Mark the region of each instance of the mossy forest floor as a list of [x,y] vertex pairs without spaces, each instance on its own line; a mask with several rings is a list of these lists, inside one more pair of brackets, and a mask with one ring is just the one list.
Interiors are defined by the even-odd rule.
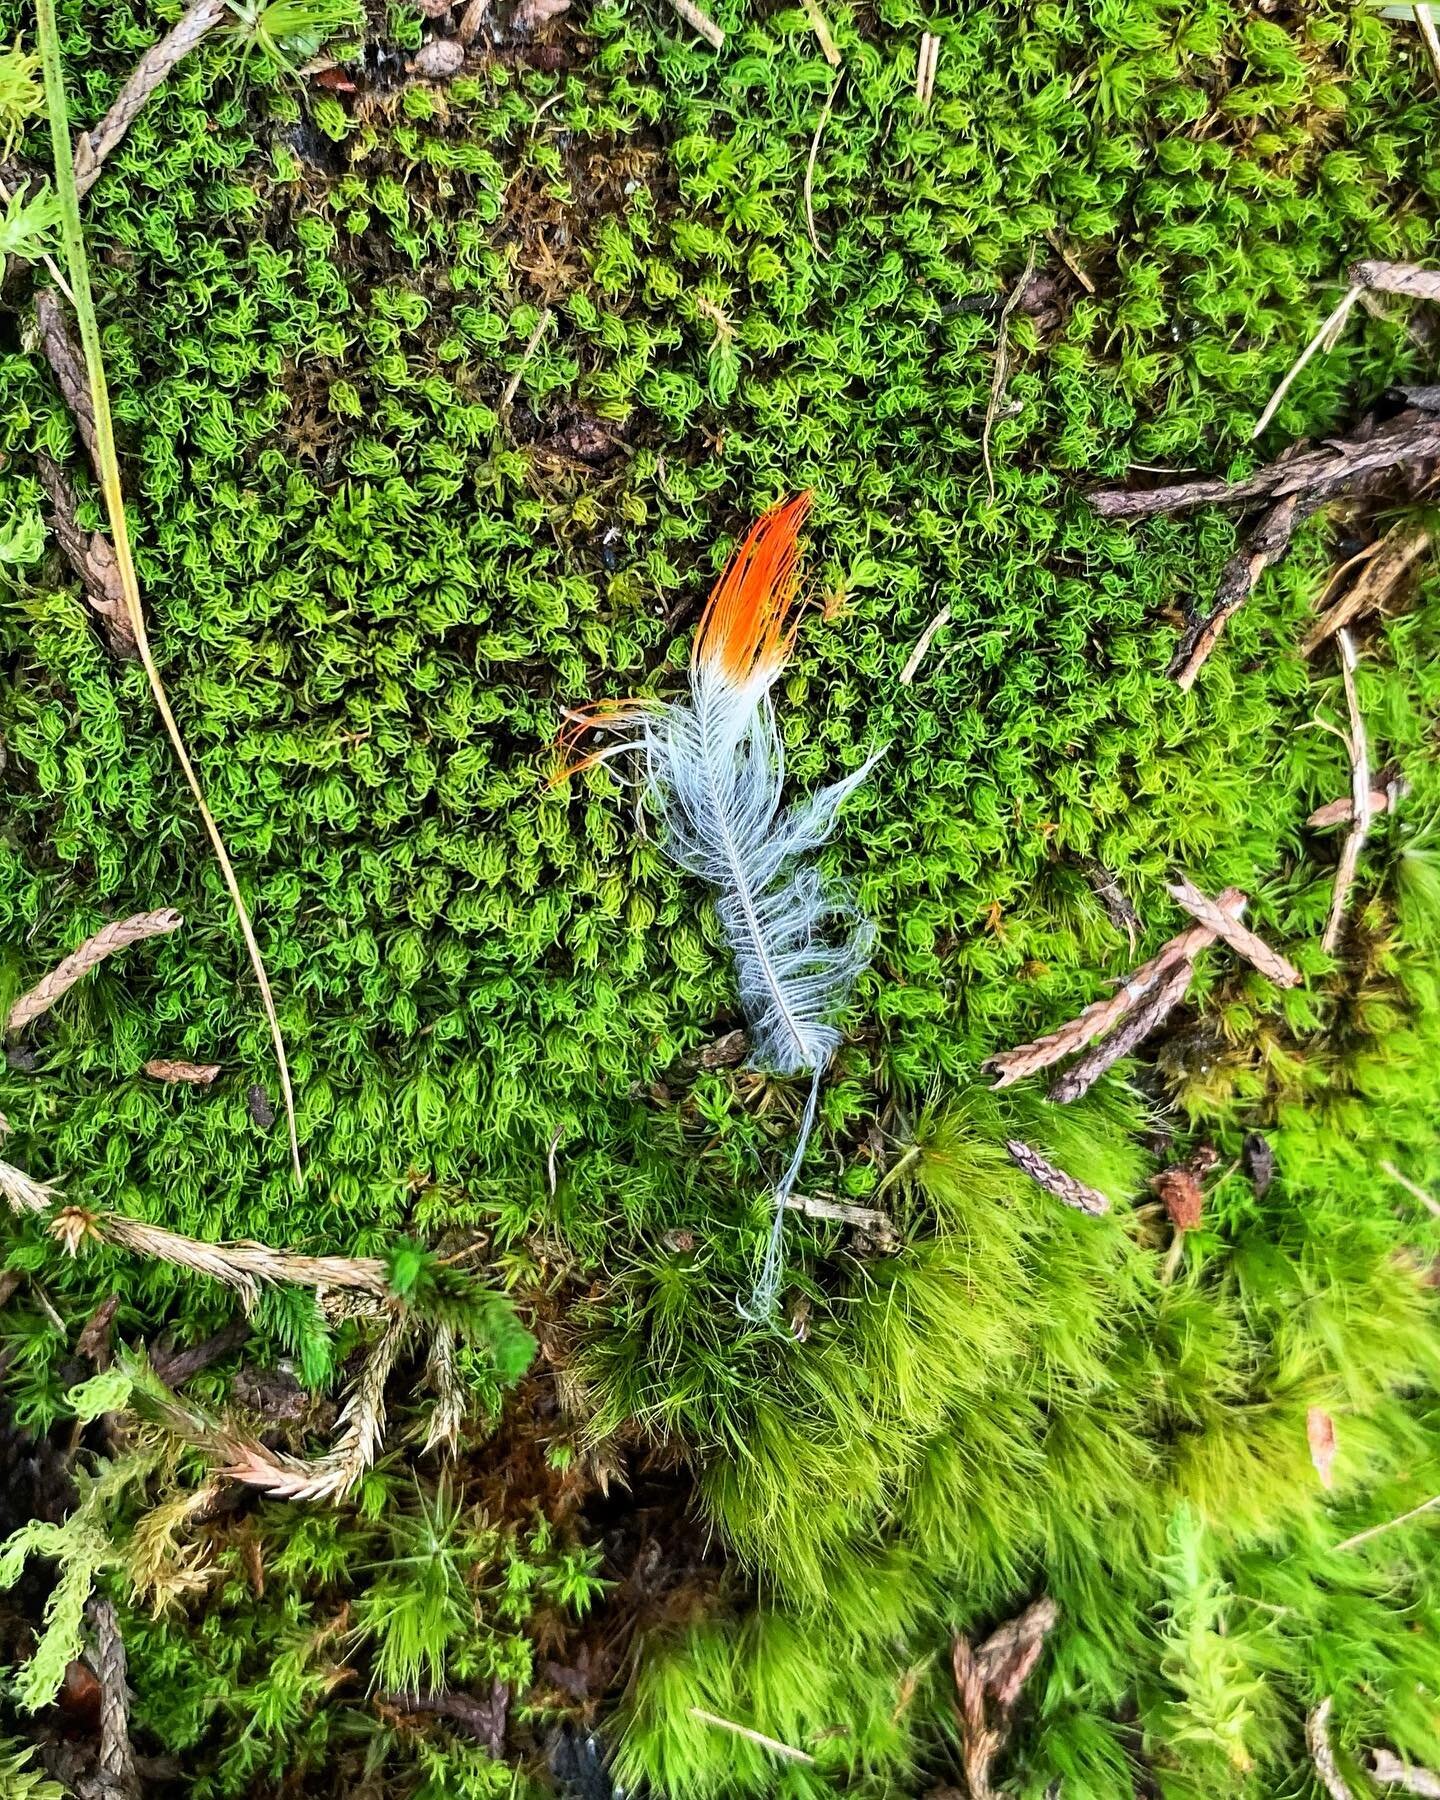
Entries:
[[[43,451],[78,484],[87,529],[104,513],[33,325],[37,270],[11,265],[0,293],[0,568],[5,801],[0,836],[0,999],[7,1004],[108,919],[173,905],[185,926],[111,958],[9,1046],[1,1155],[75,1204],[209,1240],[386,1259],[395,1285],[464,1273],[490,1309],[467,1349],[458,1455],[428,1447],[427,1353],[415,1340],[394,1361],[379,1460],[338,1503],[276,1499],[213,1477],[214,1454],[78,1382],[240,1327],[186,1396],[297,1458],[322,1451],[376,1328],[303,1285],[264,1285],[253,1307],[195,1270],[94,1242],[70,1258],[37,1214],[4,1222],[5,1525],[37,1554],[0,1552],[0,1787],[14,1795],[96,1792],[97,1683],[43,1625],[98,1584],[128,1653],[131,1740],[145,1796],[455,1800],[504,1795],[986,1797],[1368,1800],[1377,1751],[1440,1768],[1440,1509],[1393,1523],[1440,1493],[1440,1207],[1434,1086],[1440,1063],[1440,588],[1427,562],[1356,635],[1372,765],[1395,764],[1409,791],[1373,828],[1335,955],[1321,949],[1340,838],[1304,821],[1351,788],[1339,659],[1299,654],[1331,570],[1426,502],[1329,510],[1239,612],[1190,693],[1166,673],[1179,631],[1208,605],[1247,520],[1216,508],[1131,526],[1097,518],[1086,489],[1182,469],[1225,475],[1349,427],[1440,367],[1433,309],[1386,297],[1308,365],[1258,445],[1250,427],[1361,256],[1432,262],[1440,213],[1440,98],[1414,22],[1359,3],[825,4],[838,70],[800,7],[719,0],[717,52],[660,0],[577,0],[558,18],[496,0],[453,80],[408,71],[423,42],[457,27],[391,0],[334,68],[299,74],[222,29],[179,65],[83,203],[141,582],[163,677],[254,913],[293,1064],[305,1185],[292,1177],[270,1040],[233,914],[138,666],[113,657],[41,521]],[[890,1235],[795,1215],[776,1320],[739,1318],[805,1093],[713,1050],[742,1023],[718,920],[612,768],[549,785],[565,707],[680,688],[698,608],[738,534],[765,505],[807,488],[809,608],[776,702],[792,791],[812,790],[888,744],[822,857],[879,931],[824,1090],[801,1193],[885,1212]],[[1284,992],[1222,948],[1206,952],[1170,1029],[1071,1107],[1047,1102],[1044,1077],[993,1094],[983,1061],[1069,1018],[1184,924],[1166,882],[1246,892],[1249,920],[1305,977]],[[74,125],[94,122],[177,11],[169,0],[64,0],[61,20]],[[981,1771],[951,1657],[1046,1596],[1058,1615]],[[1203,1144],[1217,1153],[1183,1243],[1147,1183]],[[1018,1138],[1114,1202],[1103,1218],[1066,1208],[1010,1159]],[[222,1066],[208,1087],[142,1072],[157,1057]],[[922,32],[940,39],[933,100],[914,97]],[[4,0],[0,36],[35,41],[28,6]],[[940,609],[949,612],[910,682],[900,674]],[[44,120],[15,148],[45,166]]]

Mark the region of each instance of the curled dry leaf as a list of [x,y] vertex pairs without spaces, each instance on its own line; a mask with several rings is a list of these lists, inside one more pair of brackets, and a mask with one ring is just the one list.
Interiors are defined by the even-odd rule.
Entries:
[[222,1064],[204,1064],[155,1057],[144,1064],[144,1074],[165,1083],[210,1086],[222,1072]]

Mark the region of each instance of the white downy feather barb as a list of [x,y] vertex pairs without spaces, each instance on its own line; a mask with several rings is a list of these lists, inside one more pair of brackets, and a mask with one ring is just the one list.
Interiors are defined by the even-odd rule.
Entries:
[[767,1318],[778,1296],[785,1210],[814,1122],[822,1075],[841,1037],[834,1020],[870,955],[874,929],[858,915],[849,896],[824,885],[809,855],[830,837],[842,802],[864,781],[883,749],[842,780],[782,809],[784,757],[771,694],[793,648],[798,587],[797,537],[811,503],[805,494],[767,512],[745,537],[709,598],[692,651],[689,699],[619,701],[574,712],[564,742],[573,747],[588,730],[607,729],[618,741],[570,766],[572,770],[632,750],[643,760],[647,793],[663,821],[665,850],[680,867],[710,883],[734,961],[739,995],[750,1029],[750,1067],[778,1075],[810,1074],[811,1082],[794,1154],[775,1191],[772,1231],[745,1317]]

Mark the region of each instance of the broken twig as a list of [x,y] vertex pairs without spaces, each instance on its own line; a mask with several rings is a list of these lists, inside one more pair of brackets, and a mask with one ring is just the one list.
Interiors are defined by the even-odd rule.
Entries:
[[691,0],[670,0],[670,4],[681,19],[718,51],[724,47],[725,32]]
[[940,49],[940,39],[935,33],[922,33],[917,59],[915,96],[922,110],[927,110],[932,99]]
[[1357,696],[1354,677],[1356,662],[1354,647],[1348,631],[1342,628],[1337,635],[1350,729],[1346,740],[1352,764],[1352,819],[1337,867],[1330,911],[1321,944],[1327,953],[1333,954],[1338,944],[1344,920],[1345,908],[1371,824],[1370,783],[1367,735]]
[[839,68],[842,58],[825,18],[816,0],[802,0],[802,5],[811,28],[828,63],[835,68]]
[[1355,1534],[1334,1546],[1337,1551],[1349,1550],[1431,1511],[1440,1506],[1440,1493],[1394,1518]]
[[1167,885],[1167,892],[1198,922],[1207,926],[1222,940],[1278,986],[1288,988],[1298,985],[1302,979],[1300,971],[1216,902],[1205,895],[1182,876],[1175,883]]
[[1403,580],[1413,566],[1430,548],[1430,534],[1427,528],[1413,520],[1404,520],[1392,527],[1342,599],[1312,628],[1301,644],[1301,655],[1309,656],[1322,644],[1356,619],[1381,607]]
[[83,943],[37,984],[14,1003],[7,1018],[6,1031],[14,1035],[46,1012],[87,973],[116,951],[156,936],[173,932],[183,924],[183,915],[173,907],[137,914],[106,926]]
[[1006,1148],[1013,1161],[1037,1184],[1069,1206],[1093,1216],[1102,1216],[1110,1211],[1111,1203],[1106,1196],[1064,1172],[1032,1147],[1017,1139],[1009,1139]]
[[1058,1104],[1068,1104],[1081,1097],[1112,1067],[1131,1053],[1159,1027],[1184,997],[1193,974],[1193,962],[1183,959],[1168,970],[1163,983],[1111,1033],[1093,1045],[1048,1090],[1047,1098]]
[[1371,1751],[1371,1774],[1376,1781],[1396,1787],[1423,1800],[1440,1800],[1440,1775],[1424,1767],[1405,1762],[1389,1749],[1381,1747]]
[[1306,1722],[1306,1740],[1317,1775],[1331,1800],[1353,1800],[1353,1793],[1338,1770],[1328,1732],[1328,1719],[1333,1703],[1333,1697],[1328,1697],[1308,1715]]
[[1296,494],[1286,497],[1266,513],[1244,547],[1226,562],[1211,610],[1186,633],[1172,658],[1171,671],[1182,691],[1189,691],[1229,621],[1250,596],[1262,574],[1285,556],[1296,528],[1310,510]]

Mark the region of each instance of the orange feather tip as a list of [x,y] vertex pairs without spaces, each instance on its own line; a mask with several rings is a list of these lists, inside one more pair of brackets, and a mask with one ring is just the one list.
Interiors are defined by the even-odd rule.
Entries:
[[812,494],[804,492],[766,511],[746,534],[712,591],[702,615],[692,654],[692,668],[702,663],[716,663],[727,680],[740,686],[759,673],[773,674],[785,663],[795,637],[794,611],[799,588],[798,537],[812,505]]
[[547,778],[547,787],[556,788],[573,776],[630,746],[618,744],[577,757],[575,753],[582,739],[592,731],[620,728],[643,717],[648,709],[645,700],[632,697],[618,700],[604,700],[562,710],[566,723],[555,739],[555,748],[563,759],[560,767]]

